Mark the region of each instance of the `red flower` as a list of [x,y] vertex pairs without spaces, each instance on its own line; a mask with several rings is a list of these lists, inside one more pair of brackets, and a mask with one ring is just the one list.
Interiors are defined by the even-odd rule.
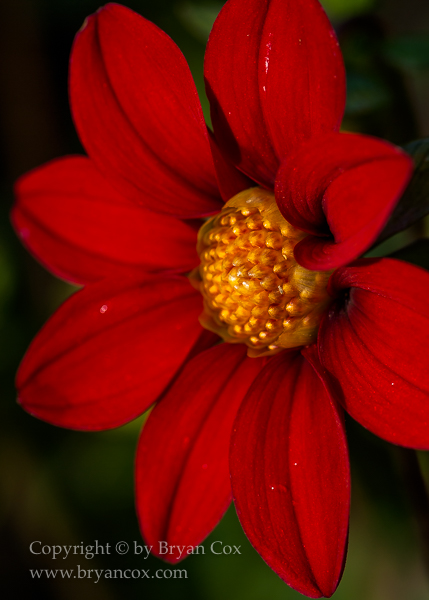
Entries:
[[[70,64],[71,105],[77,129],[89,157],[66,157],[40,168],[19,181],[12,221],[29,250],[56,275],[85,286],[59,309],[31,344],[18,373],[19,400],[27,411],[53,424],[84,430],[96,430],[123,425],[160,399],[147,420],[138,449],[136,471],[137,506],[144,539],[156,549],[159,541],[187,547],[197,545],[218,522],[233,497],[244,531],[263,558],[291,586],[310,597],[331,596],[343,570],[349,515],[349,465],[341,405],[364,426],[392,443],[429,449],[427,361],[429,276],[419,268],[391,259],[354,261],[375,241],[409,179],[412,161],[397,148],[367,136],[338,133],[344,107],[345,85],[341,54],[332,28],[316,0],[229,0],[215,23],[206,54],[206,79],[214,132],[208,134],[188,67],[174,43],[153,24],[120,5],[109,4],[89,19],[76,37]],[[218,310],[209,291],[209,277],[202,282],[206,305],[205,318],[229,341],[246,343],[218,343],[219,337],[200,328],[201,296],[185,276],[197,265],[195,220],[220,212],[223,200],[256,185],[264,187],[247,193],[276,199],[280,211],[273,226],[247,220],[243,230],[263,237],[257,268],[273,282],[289,259],[295,267],[280,282],[295,278],[290,307],[285,309],[284,290],[265,287],[263,275],[242,276],[239,259],[219,274]],[[259,319],[233,322],[251,310],[265,293],[272,303],[259,310],[278,315],[262,322],[275,328],[296,316],[298,334],[307,340],[288,351],[278,340],[262,347],[263,358],[247,358],[245,349],[272,335],[269,330],[243,338]],[[256,285],[262,294],[228,313],[231,300],[224,280],[231,275]],[[228,225],[225,236],[232,235],[233,223],[249,214],[233,202],[225,213],[204,228]],[[293,254],[280,256],[280,246],[291,241],[277,232],[284,216],[298,240]],[[305,300],[303,283],[306,276],[323,283]],[[316,340],[319,313],[309,334],[306,328],[315,306],[324,312]],[[222,253],[225,246],[206,246],[205,271],[210,272],[210,251]],[[166,557],[178,561],[179,550]]]

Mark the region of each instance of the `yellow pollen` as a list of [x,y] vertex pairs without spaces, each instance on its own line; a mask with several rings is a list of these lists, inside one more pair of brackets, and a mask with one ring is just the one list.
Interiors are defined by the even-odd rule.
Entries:
[[204,298],[204,311],[200,318],[201,324],[206,328],[220,335],[226,342],[247,344],[249,356],[265,356],[275,354],[285,349],[307,345],[315,341],[321,318],[331,300],[326,290],[331,272],[321,272],[309,271],[296,263],[293,252],[295,245],[308,234],[296,229],[286,221],[279,211],[272,192],[256,187],[241,192],[228,201],[220,213],[206,222],[199,231],[197,250],[201,260],[199,272],[191,275]]

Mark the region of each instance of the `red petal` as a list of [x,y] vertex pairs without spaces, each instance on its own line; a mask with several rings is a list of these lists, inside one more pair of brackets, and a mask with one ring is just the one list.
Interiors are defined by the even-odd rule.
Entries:
[[218,184],[223,200],[227,201],[240,192],[247,189],[255,186],[255,183],[238,170],[220,150],[217,143],[214,138],[213,134],[209,131],[209,138],[214,162]]
[[171,39],[154,25],[127,8],[114,4],[108,4],[88,19],[75,39],[70,64],[70,92],[73,115],[82,143],[97,166],[120,190],[152,210],[182,217],[200,216],[219,209],[219,200],[206,129],[196,89],[184,57]]
[[[240,403],[264,363],[264,359],[248,359],[244,345],[232,345],[223,343],[197,356],[188,362],[182,373],[166,395],[152,411],[142,433],[137,455],[136,473],[137,506],[143,535],[147,543],[153,546],[153,553],[170,562],[175,562],[188,554],[179,551],[178,547],[189,549],[201,542],[219,521],[231,501],[231,492],[228,461],[229,444],[233,421]],[[175,548],[170,552],[164,553],[159,542],[166,542]]]
[[195,250],[196,238],[194,229],[177,219],[147,211],[119,195],[104,178],[89,159],[82,157],[69,157],[52,162],[21,178],[16,185],[16,203],[12,211],[12,221],[23,242],[36,258],[56,275],[77,284],[84,284],[109,276],[117,276],[129,269],[142,271],[171,270],[191,270],[199,260]]
[[345,290],[350,290],[334,304],[323,322],[319,334],[319,351],[322,362],[334,377],[345,408],[358,421],[377,435],[394,443],[411,447],[429,449],[429,383],[428,378],[429,364],[427,350],[429,342],[429,273],[409,264],[390,259],[374,260],[360,260],[348,268],[338,270],[331,278],[332,291],[343,294]]
[[272,188],[279,162],[304,140],[323,132],[338,131],[343,114],[345,101],[345,80],[342,58],[334,32],[320,4],[315,0],[230,0],[224,7],[214,25],[207,48],[205,70],[208,94],[212,107],[212,119],[216,138],[224,152],[251,178]]
[[[331,400],[323,381],[310,364],[299,354],[292,355],[280,354],[270,361],[250,390],[239,411],[234,427],[231,452],[231,481],[238,515],[248,538],[270,567],[291,586],[309,597],[330,596],[335,590],[342,571],[347,536],[350,484],[347,447],[341,414]],[[317,361],[313,351],[309,350],[309,359]]]
[[271,143],[263,116],[259,93],[258,70],[258,58],[264,22],[267,12],[268,1],[233,1],[229,0],[224,6],[214,24],[207,46],[205,58],[205,69],[206,89],[211,108],[211,117],[216,139],[224,153],[245,173],[254,180],[271,187],[279,164]]
[[378,236],[410,178],[412,171],[412,160],[397,148],[385,142],[366,136],[351,134],[337,134],[323,137],[303,145],[289,161],[285,161],[279,172],[276,184],[276,197],[281,212],[290,223],[303,230],[318,235],[332,235],[331,239],[309,236],[295,247],[295,256],[299,263],[311,270],[329,270],[348,263],[364,252]]
[[55,425],[85,430],[99,430],[121,425],[139,415],[153,403],[169,382],[185,359],[201,332],[198,319],[201,308],[201,299],[185,278],[151,276],[144,282],[111,280],[95,283],[76,293],[53,315],[32,343],[20,366],[17,378],[20,402],[28,412]]

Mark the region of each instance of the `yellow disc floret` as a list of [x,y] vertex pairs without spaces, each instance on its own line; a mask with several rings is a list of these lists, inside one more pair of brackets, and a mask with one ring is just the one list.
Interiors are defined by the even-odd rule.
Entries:
[[256,187],[240,193],[227,202],[221,212],[207,221],[200,230],[197,249],[201,260],[199,271],[199,286],[204,298],[204,311],[200,320],[204,327],[215,332],[228,342],[247,344],[249,356],[272,355],[284,349],[307,345],[315,341],[321,317],[331,300],[326,289],[331,272],[316,272],[305,269],[294,260],[294,246],[307,235],[296,229],[286,221],[279,211],[272,192]]

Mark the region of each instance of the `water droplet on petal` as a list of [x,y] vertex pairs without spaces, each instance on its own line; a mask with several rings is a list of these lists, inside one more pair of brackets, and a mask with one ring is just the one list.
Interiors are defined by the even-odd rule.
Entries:
[[282,484],[275,484],[269,487],[273,491],[281,492],[285,493],[286,492],[287,494],[288,491],[286,486]]
[[107,305],[103,305],[100,309],[100,313],[103,314],[107,311],[108,307]]

